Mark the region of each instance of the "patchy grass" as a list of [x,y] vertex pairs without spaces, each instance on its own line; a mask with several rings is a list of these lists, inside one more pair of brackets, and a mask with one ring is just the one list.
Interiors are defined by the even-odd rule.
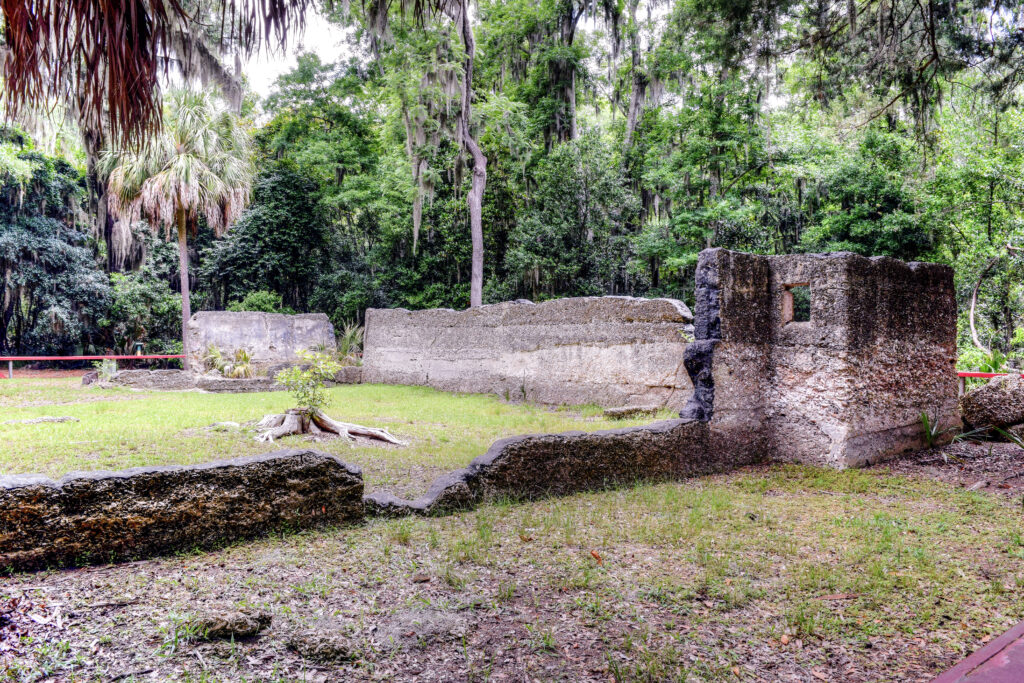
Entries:
[[[499,504],[444,518],[379,520],[359,528],[307,532],[234,546],[221,551],[101,568],[14,577],[0,593],[30,601],[39,616],[63,609],[63,625],[28,622],[30,631],[7,664],[25,678],[45,671],[64,680],[88,680],[141,671],[158,680],[478,680],[667,681],[682,680],[925,681],[1024,616],[1024,547],[1019,506],[1003,498],[926,480],[896,477],[882,471],[831,471],[789,466],[757,469],[674,484],[648,485],[518,505]],[[181,636],[178,625],[216,605],[272,612],[272,627],[256,641],[202,644]],[[402,613],[429,608],[466,621],[465,633],[391,652],[372,639]],[[292,632],[309,628],[328,629],[351,642],[351,659],[328,664],[305,658],[287,647]]]
[[346,461],[363,467],[368,489],[386,486],[408,494],[421,490],[437,474],[463,466],[486,450],[495,439],[522,433],[601,429],[640,424],[650,420],[612,421],[602,418],[600,410],[594,406],[559,410],[505,403],[493,396],[448,394],[427,388],[377,385],[338,386],[329,390],[332,402],[326,413],[339,419],[387,429],[410,443],[410,448],[396,449],[373,445],[352,447],[342,438],[311,443],[303,437],[288,437],[270,445],[255,442],[252,431],[222,432],[207,429],[212,423],[228,421],[243,423],[291,408],[293,398],[286,392],[246,394],[210,394],[195,392],[149,392],[81,387],[77,379],[22,379],[0,380],[0,422],[46,416],[72,416],[81,422],[33,424],[0,424],[0,474],[37,473],[58,476],[72,470],[117,469],[144,465],[187,464],[260,453],[280,448],[307,446],[336,454]]

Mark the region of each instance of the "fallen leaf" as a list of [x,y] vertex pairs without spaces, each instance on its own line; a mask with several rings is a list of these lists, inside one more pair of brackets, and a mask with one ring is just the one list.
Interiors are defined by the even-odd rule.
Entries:
[[425,583],[431,580],[429,575],[423,574],[417,574],[412,577],[412,583]]
[[739,677],[740,675],[740,669],[738,666],[734,666],[733,668],[732,666],[732,672],[735,676]]
[[790,641],[790,639],[788,635],[787,634],[783,634],[780,640],[783,645],[788,645]]
[[837,600],[844,600],[853,599],[859,597],[859,595],[855,593],[838,593],[836,594],[832,594],[821,596],[815,599],[828,601]]
[[522,542],[530,542],[535,539],[534,538],[533,536],[528,536],[523,534],[519,534],[519,538],[520,538]]
[[591,549],[590,553],[592,557],[596,560],[598,565],[603,565],[603,560],[601,556],[595,551]]
[[816,671],[812,670],[812,676],[819,680],[825,681],[829,680],[827,676],[823,673]]

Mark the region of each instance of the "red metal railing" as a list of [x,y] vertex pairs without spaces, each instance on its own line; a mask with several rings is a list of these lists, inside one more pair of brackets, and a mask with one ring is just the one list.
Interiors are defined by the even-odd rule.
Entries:
[[186,357],[182,354],[158,354],[156,355],[93,355],[71,356],[10,356],[0,357],[0,362],[7,362],[8,366],[8,378],[13,379],[13,362],[59,361],[103,360],[107,359],[120,360],[171,359],[180,359]]
[[[957,372],[959,383],[959,394],[962,395],[966,392],[966,378],[990,378],[1012,374],[1010,373],[994,373],[984,372],[962,371]],[[1020,375],[1024,378],[1024,372]]]

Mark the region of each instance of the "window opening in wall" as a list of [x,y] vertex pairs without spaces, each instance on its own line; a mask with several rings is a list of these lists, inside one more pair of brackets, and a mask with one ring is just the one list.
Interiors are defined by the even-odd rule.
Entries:
[[810,288],[809,283],[786,284],[783,295],[783,323],[798,322],[809,322],[811,318],[810,295]]

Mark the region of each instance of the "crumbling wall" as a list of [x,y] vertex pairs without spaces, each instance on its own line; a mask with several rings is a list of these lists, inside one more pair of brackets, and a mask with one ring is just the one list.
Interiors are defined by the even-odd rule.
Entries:
[[435,480],[425,495],[415,500],[405,500],[383,491],[371,493],[366,498],[369,513],[383,516],[398,516],[411,514],[434,515],[472,507],[484,501],[496,499],[528,499],[554,495],[563,495],[644,481],[680,480],[689,477],[729,471],[737,467],[757,462],[761,456],[757,451],[713,448],[709,440],[708,423],[699,421],[676,419],[660,421],[642,426],[612,430],[514,436],[494,442],[485,454],[473,460],[467,467],[444,475]]
[[58,481],[38,476],[0,476],[0,573],[142,558],[169,552],[212,547],[235,540],[255,537],[280,528],[295,529],[360,522],[364,518],[362,471],[328,454],[312,451],[288,450],[198,465],[138,468],[113,472],[74,473]]
[[652,405],[681,407],[692,389],[682,361],[692,315],[683,303],[675,300],[622,297],[590,297],[555,300],[543,303],[511,302],[464,310],[435,309],[415,312],[402,309],[371,309],[367,311],[362,381],[430,386],[444,391],[497,394],[505,398],[545,404]]
[[193,315],[188,323],[189,346],[193,367],[202,367],[202,359],[209,345],[213,344],[227,355],[233,354],[236,349],[245,349],[250,355],[254,366],[261,369],[284,362],[298,361],[298,352],[321,347],[332,353],[337,347],[333,327],[325,314],[317,313],[292,315],[271,313],[249,312],[203,311]]
[[[716,249],[702,252],[697,271],[697,307],[696,342],[689,347],[687,362],[698,377],[698,390],[682,414],[709,421],[711,431],[736,440],[748,434],[752,444],[774,459],[839,467],[858,466],[922,447],[926,442],[919,414],[926,412],[942,431],[959,425],[955,368],[956,307],[951,268],[937,264],[906,263],[887,257],[867,258],[848,253],[772,256],[757,256]],[[794,320],[788,294],[799,287],[809,288],[809,321]]]

